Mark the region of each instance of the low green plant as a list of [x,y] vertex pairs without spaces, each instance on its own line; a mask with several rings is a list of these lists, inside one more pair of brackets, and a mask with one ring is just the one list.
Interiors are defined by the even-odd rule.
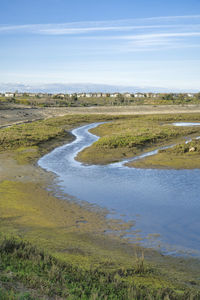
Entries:
[[[177,292],[175,288],[163,288],[159,289],[145,286],[145,284],[135,284],[134,279],[135,273],[139,276],[143,276],[145,281],[146,271],[144,267],[144,255],[142,254],[141,258],[137,258],[136,266],[129,269],[121,269],[113,271],[105,271],[96,269],[84,270],[61,261],[19,238],[5,237],[1,236],[0,249],[0,268],[2,273],[4,273],[4,283],[6,276],[13,287],[13,291],[9,291],[5,287],[0,289],[0,293],[1,299],[37,299],[37,296],[33,296],[29,292],[21,296],[14,290],[15,282],[21,282],[23,286],[33,290],[40,297],[47,295],[52,298],[61,297],[64,299],[120,299],[124,300],[133,299],[167,299],[176,300],[180,299],[184,300],[189,299],[188,296],[192,299],[199,299],[200,293],[191,291],[188,289]],[[0,285],[4,284],[1,276],[0,278]]]

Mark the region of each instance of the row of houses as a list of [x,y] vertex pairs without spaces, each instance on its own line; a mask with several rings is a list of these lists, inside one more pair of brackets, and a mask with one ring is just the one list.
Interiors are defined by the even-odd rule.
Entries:
[[[104,97],[116,98],[120,96],[122,96],[125,98],[156,98],[168,95],[168,93],[143,93],[137,92],[139,93],[83,93],[63,94],[59,94],[60,98],[64,98],[67,96],[69,96],[71,98],[75,96],[78,98],[106,98]],[[183,95],[187,97],[191,97],[191,98],[195,96],[195,93],[188,93],[184,94],[180,93],[172,93],[174,94],[169,94],[171,95],[175,98],[181,96],[179,95]]]
[[[91,98],[91,97],[95,98],[110,97],[115,98],[119,96],[119,95],[123,95],[125,97],[130,98],[135,96],[136,97],[145,97],[145,94],[139,93],[134,94],[128,93],[122,93],[124,94],[116,93],[79,93],[65,94],[59,93],[61,94],[56,94],[56,96],[59,96],[60,98],[64,98],[67,96],[69,96],[71,98],[75,96],[78,98]],[[0,93],[0,96],[3,96],[8,98],[17,97],[21,97],[25,96],[32,97],[45,97],[47,96],[54,97],[55,95],[55,94],[39,93],[20,93],[14,92],[16,93],[11,92],[7,92],[5,93]]]
[[[68,97],[73,98],[74,96],[78,98],[107,98],[105,97],[116,98],[122,96],[125,98],[134,98],[132,97],[139,98],[156,98],[168,95],[167,93],[139,93],[141,92],[135,93],[83,93],[63,94],[62,93],[58,94],[40,93],[22,93],[14,92],[16,93],[9,92],[5,92],[7,93],[0,93],[0,96],[3,96],[7,98],[18,97],[28,96],[29,97],[36,97],[40,98],[45,97],[53,97],[57,96],[62,99],[63,98]],[[180,96],[181,95],[192,98],[195,96],[195,93],[188,93],[184,94],[178,93],[172,93],[174,94],[169,94],[171,95],[175,98]]]

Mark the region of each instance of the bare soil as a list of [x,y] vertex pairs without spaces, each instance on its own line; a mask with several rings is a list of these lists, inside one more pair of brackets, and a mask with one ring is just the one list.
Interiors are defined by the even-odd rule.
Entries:
[[43,119],[60,116],[63,116],[67,114],[94,114],[125,115],[131,115],[154,114],[164,114],[187,113],[200,113],[200,105],[162,105],[158,106],[152,105],[145,105],[125,106],[121,106],[89,107],[69,107],[47,108],[32,108],[24,106],[18,105],[13,105],[9,107],[0,108],[0,128],[6,127],[14,124],[18,124],[27,122],[31,122],[36,120]]

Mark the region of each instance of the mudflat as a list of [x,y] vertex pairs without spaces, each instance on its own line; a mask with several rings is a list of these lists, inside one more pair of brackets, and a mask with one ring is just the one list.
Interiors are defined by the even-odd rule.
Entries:
[[19,124],[25,122],[31,122],[35,120],[43,119],[48,118],[59,116],[63,116],[67,114],[97,114],[120,115],[132,115],[155,114],[165,114],[188,113],[200,113],[200,105],[162,105],[158,106],[152,105],[145,105],[125,106],[121,106],[89,107],[62,107],[58,108],[54,107],[50,108],[33,108],[25,106],[19,105],[13,105],[9,107],[0,107],[0,127],[8,126],[14,124]]

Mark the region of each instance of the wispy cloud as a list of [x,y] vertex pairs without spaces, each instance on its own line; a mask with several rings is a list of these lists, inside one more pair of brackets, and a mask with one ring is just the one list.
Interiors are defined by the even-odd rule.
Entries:
[[[180,25],[138,25],[130,26],[132,25],[126,26],[128,25],[114,26],[101,26],[94,24],[91,26],[86,27],[86,26],[85,22],[82,27],[81,27],[79,23],[74,23],[73,26],[71,24],[65,23],[67,24],[39,24],[33,25],[31,24],[27,25],[5,26],[0,26],[0,33],[26,33],[33,34],[56,35],[73,35],[89,33],[96,32],[110,32],[115,31],[119,32],[124,31],[138,30],[153,29],[172,28],[176,27],[180,27]],[[77,26],[79,25],[80,27]]]
[[[99,43],[105,39],[104,46],[100,45],[106,50],[111,49],[115,47],[115,51],[136,51],[152,51],[169,48],[168,49],[183,47],[187,46],[189,44],[195,47],[199,46],[200,28],[200,15],[189,15],[187,16],[173,16],[157,17],[136,19],[118,20],[91,22],[77,22],[57,24],[35,24],[13,25],[0,25],[0,34],[21,34],[34,35],[57,36],[63,36],[77,38],[84,40],[95,40]],[[115,46],[118,42],[118,47]],[[188,42],[192,39],[191,43]]]
[[[200,21],[200,15],[189,15],[187,16],[171,16],[159,17],[145,18],[135,19],[117,20],[90,22],[77,22],[54,24],[36,24],[14,25],[0,25],[0,33],[25,33],[55,35],[72,35],[103,31],[121,31],[146,29],[167,28],[171,28],[175,27],[186,26],[185,24],[178,24],[183,21],[188,23],[187,26],[192,26],[192,23],[198,21]],[[187,21],[191,21],[191,25],[189,22]]]

